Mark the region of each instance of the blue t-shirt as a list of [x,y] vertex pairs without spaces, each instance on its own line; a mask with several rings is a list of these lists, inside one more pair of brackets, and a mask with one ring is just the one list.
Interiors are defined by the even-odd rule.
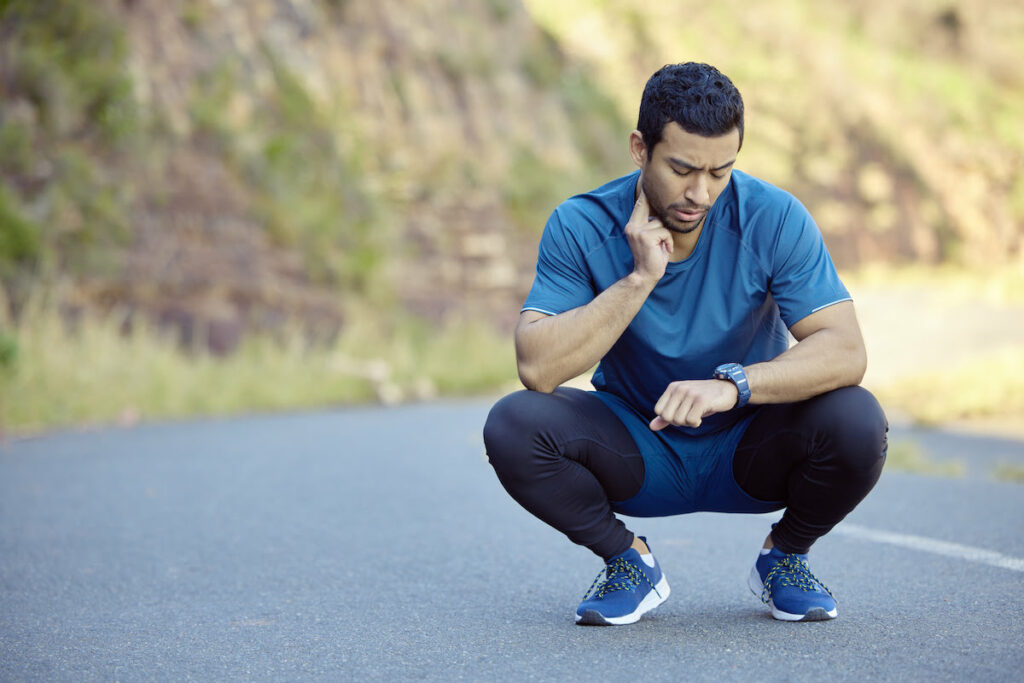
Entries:
[[[839,278],[816,225],[804,206],[787,192],[735,169],[728,185],[711,208],[692,254],[683,261],[668,263],[666,272],[618,341],[601,360],[592,380],[594,387],[619,399],[605,401],[618,413],[629,410],[649,421],[655,404],[671,381],[711,378],[715,367],[728,361],[747,365],[772,359],[788,349],[788,328],[811,313],[851,297]],[[523,309],[555,315],[584,305],[633,270],[633,256],[623,230],[633,211],[639,170],[584,194],[572,197],[559,206],[549,218],[540,243],[536,277]],[[704,434],[732,426],[750,412],[750,407],[705,418],[699,428],[669,427],[690,434]]]

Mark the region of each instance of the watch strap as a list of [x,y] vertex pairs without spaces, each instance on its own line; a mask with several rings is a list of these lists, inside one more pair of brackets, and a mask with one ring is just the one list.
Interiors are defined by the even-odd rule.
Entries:
[[730,381],[736,386],[738,393],[736,408],[744,407],[749,402],[751,395],[748,379],[744,370],[743,366],[738,363],[727,363],[718,366],[715,370],[713,377],[717,379]]

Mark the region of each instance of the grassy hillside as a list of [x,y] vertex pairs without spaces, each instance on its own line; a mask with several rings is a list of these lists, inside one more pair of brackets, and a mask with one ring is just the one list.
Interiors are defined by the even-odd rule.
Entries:
[[739,165],[796,193],[817,218],[839,263],[847,266],[880,260],[892,262],[955,262],[973,266],[1024,260],[1024,127],[1024,74],[1018,63],[1024,51],[1024,6],[1010,0],[934,3],[909,0],[825,3],[808,0],[779,0],[753,4],[735,0],[708,4],[691,1],[664,3],[656,8],[636,0],[546,2],[527,0],[531,13],[573,57],[590,62],[595,79],[615,97],[622,112],[634,112],[645,78],[662,63],[691,60],[712,62],[735,80],[748,105],[748,130]]
[[[0,0],[0,351],[0,425],[58,424],[127,414],[168,415],[476,390],[515,378],[507,335],[532,275],[537,236],[549,211],[564,197],[631,169],[624,147],[646,76],[665,62],[695,59],[715,63],[734,78],[748,102],[748,130],[740,166],[793,191],[812,208],[841,266],[884,263],[1020,264],[1024,234],[1024,137],[1024,77],[1015,62],[1024,51],[1024,9],[1003,0],[945,3],[871,0],[851,5],[800,0],[707,3],[566,2],[302,0],[123,2],[119,0]],[[340,372],[343,386],[287,369],[297,348]],[[166,382],[223,386],[214,403]],[[209,375],[191,373],[207,354],[234,359]],[[249,365],[267,368],[265,390],[241,378]],[[147,392],[117,393],[124,370]],[[93,369],[74,373],[57,359],[70,358]],[[118,346],[149,339],[153,354]],[[84,401],[66,400],[64,381]]]

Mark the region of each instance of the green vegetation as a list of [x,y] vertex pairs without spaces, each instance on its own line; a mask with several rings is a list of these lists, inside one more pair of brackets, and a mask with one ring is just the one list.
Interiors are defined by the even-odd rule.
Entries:
[[351,292],[367,292],[378,270],[388,234],[381,204],[366,189],[366,177],[358,157],[340,150],[338,140],[323,109],[311,97],[300,80],[266,48],[262,53],[270,66],[275,86],[254,113],[244,130],[228,114],[233,96],[237,96],[238,65],[224,61],[203,74],[192,93],[191,112],[198,136],[214,147],[253,196],[252,214],[265,228],[274,245],[300,252],[307,275],[313,283],[336,287]]
[[993,474],[997,480],[1020,484],[1024,484],[1024,466],[1010,463],[1000,463],[995,468]]
[[629,169],[625,154],[625,133],[633,126],[620,111],[616,102],[601,86],[586,65],[570,62],[562,52],[556,38],[541,28],[530,36],[523,48],[519,68],[531,84],[538,89],[557,91],[571,123],[572,144],[580,158],[577,164],[556,163],[541,156],[542,148],[520,142],[512,150],[510,167],[501,186],[503,203],[514,224],[528,234],[534,235],[542,229],[552,209],[567,197],[592,188]]
[[920,445],[911,441],[894,441],[889,444],[885,467],[889,469],[925,475],[952,477],[962,477],[967,469],[963,461],[956,460],[939,462],[934,461]]
[[517,227],[529,234],[536,234],[543,228],[552,210],[567,197],[577,193],[587,186],[563,169],[554,168],[538,156],[537,152],[526,146],[520,146],[515,152],[508,179],[503,188],[504,207]]
[[922,373],[898,381],[877,391],[879,400],[888,407],[895,408],[923,424],[937,424],[950,421],[982,417],[1003,416],[1011,417],[1024,415],[1024,348],[1012,347],[969,360],[955,367]]
[[0,236],[0,277],[8,270],[19,264],[31,264],[37,261],[40,255],[39,235],[37,226],[24,216],[14,197],[4,187],[0,185],[0,222],[3,226]]
[[434,397],[439,393],[473,394],[511,385],[515,382],[514,356],[509,339],[480,324],[456,322],[436,328],[402,315],[385,324],[371,310],[353,311],[353,320],[330,346],[309,346],[298,329],[281,341],[255,335],[248,337],[238,351],[226,359],[183,352],[175,340],[151,328],[136,329],[130,337],[121,333],[121,320],[116,316],[83,319],[71,330],[47,304],[37,301],[30,305],[17,329],[0,334],[0,423],[6,431],[25,433],[58,426],[122,422],[306,408],[367,401],[390,402]]
[[[633,115],[639,86],[650,72],[664,63],[691,60],[713,63],[735,80],[747,102],[747,134],[738,167],[793,191],[809,207],[827,233],[855,236],[860,245],[839,244],[842,259],[920,257],[931,263],[941,261],[988,265],[1018,250],[1024,191],[1017,168],[1024,153],[1020,122],[1024,104],[1024,84],[1016,64],[1024,44],[1024,10],[1001,1],[937,5],[909,1],[844,3],[785,0],[753,4],[739,0],[724,0],[709,8],[692,0],[655,6],[635,0],[599,4],[582,0],[526,0],[526,7],[570,58],[588,63],[597,87],[615,97],[621,113]],[[869,164],[877,164],[885,193],[865,193],[860,176]],[[909,251],[905,234],[910,229],[929,236]]]
[[[762,5],[726,0],[708,9],[691,0],[657,6],[632,0],[611,3],[490,0],[443,17],[430,2],[407,2],[400,20],[385,13],[353,17],[347,0],[296,3],[296,12],[274,17],[274,32],[259,31],[258,10],[200,0],[151,7],[161,22],[139,22],[136,10],[115,0],[0,0],[0,295],[9,299],[0,310],[0,427],[21,430],[139,416],[158,418],[486,391],[515,382],[511,344],[482,321],[425,321],[402,311],[401,268],[420,256],[457,287],[463,267],[521,266],[548,214],[563,198],[631,169],[625,146],[643,79],[663,63],[692,58],[712,62],[737,79],[748,103],[749,123],[741,167],[792,189],[811,209],[829,236],[847,237],[848,257],[984,262],[1011,251],[1024,216],[1021,117],[1024,100],[1015,58],[1024,46],[1021,13],[984,0],[959,22],[977,32],[961,41],[938,21],[942,12],[901,0],[851,5],[782,0]],[[1002,355],[907,381],[882,392],[883,400],[925,422],[1023,412],[1021,352],[1009,348]],[[281,315],[284,302],[321,302],[343,325],[337,338],[313,347],[307,336],[318,320],[290,320],[287,334],[255,332],[226,360],[182,351],[166,336],[137,322],[171,304],[252,313],[245,323]],[[1019,268],[994,263],[983,279],[963,267],[862,270],[863,282],[912,287],[926,280],[938,297],[1013,305],[1024,303],[1024,277]],[[500,236],[508,253],[459,253],[465,237]],[[159,243],[171,265],[152,280],[139,244]],[[173,261],[199,252],[208,271],[177,273]],[[179,21],[153,55],[147,30]],[[1013,369],[997,381],[980,373],[993,359]],[[119,306],[131,305],[135,332],[123,337]],[[42,301],[44,291],[72,292],[73,298]]]
[[115,24],[103,8],[73,0],[7,0],[0,4],[0,17],[6,38],[13,38],[5,47],[6,57],[10,59],[12,92],[6,96],[24,96],[36,107],[42,126],[48,133],[60,135],[98,136],[106,143],[119,143],[133,132],[136,116],[130,78],[125,67],[126,47],[122,29]]
[[994,305],[1024,305],[1024,267],[1018,264],[994,264],[984,269],[969,269],[955,264],[933,265],[910,264],[897,267],[879,264],[868,264],[852,272],[843,274],[843,279],[854,289],[862,285],[892,289],[905,288],[932,293],[932,297],[948,304],[964,302],[983,302]]
[[936,424],[958,420],[987,419],[1017,421],[1024,412],[1024,331],[1024,269],[1017,265],[995,265],[983,271],[949,264],[937,267],[913,266],[893,267],[873,264],[842,275],[854,296],[870,350],[868,383],[885,406],[922,424]]
[[128,151],[138,132],[139,118],[126,65],[126,47],[123,32],[101,6],[71,0],[9,0],[0,4],[0,34],[5,37],[0,57],[4,65],[4,110],[0,125],[0,286],[7,287],[9,296],[27,295],[28,281],[59,271],[82,274],[102,251],[126,240],[126,207],[131,185],[110,169],[109,160]]

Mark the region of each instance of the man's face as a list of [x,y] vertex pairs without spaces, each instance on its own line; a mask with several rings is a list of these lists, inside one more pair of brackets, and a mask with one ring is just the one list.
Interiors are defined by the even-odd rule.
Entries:
[[632,134],[630,142],[632,156],[642,172],[642,188],[647,198],[651,214],[659,219],[667,229],[680,233],[689,233],[700,227],[708,211],[728,184],[739,147],[739,133],[737,128],[720,137],[707,137],[686,132],[674,121],[664,127],[662,138],[656,145],[649,160],[640,133],[636,131]]

